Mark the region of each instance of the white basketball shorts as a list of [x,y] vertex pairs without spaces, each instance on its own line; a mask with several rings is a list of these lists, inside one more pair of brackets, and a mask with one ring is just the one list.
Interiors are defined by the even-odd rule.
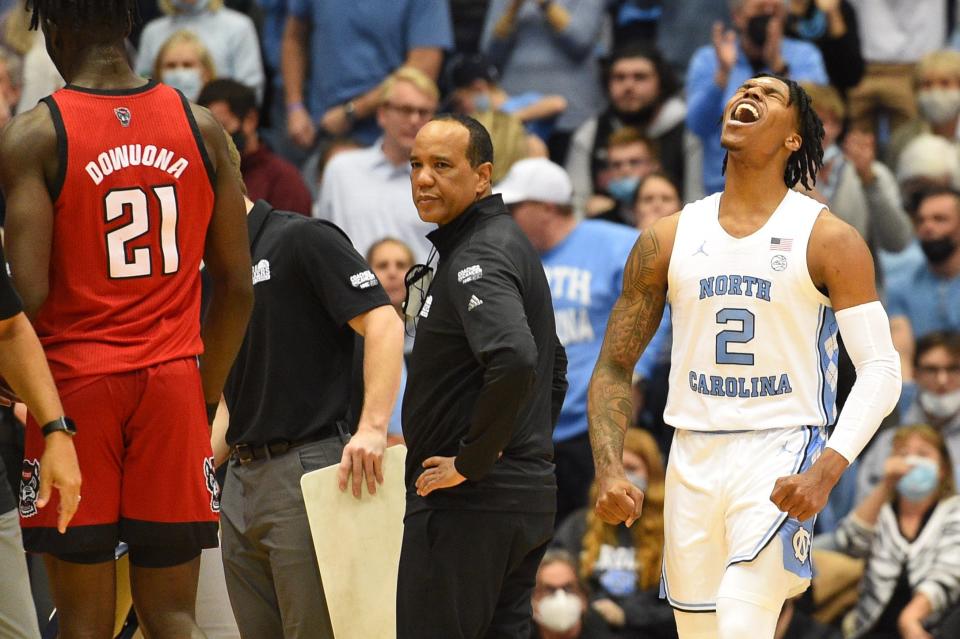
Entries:
[[734,564],[753,561],[775,536],[779,536],[783,550],[783,567],[795,581],[789,589],[789,597],[805,591],[812,574],[810,554],[814,518],[801,522],[780,511],[770,500],[776,479],[807,470],[822,452],[826,440],[821,427],[792,427],[757,431],[707,432],[677,429],[672,444],[666,476],[666,490],[664,510],[665,539],[661,593],[675,609],[688,612],[714,612],[722,578],[727,568]]

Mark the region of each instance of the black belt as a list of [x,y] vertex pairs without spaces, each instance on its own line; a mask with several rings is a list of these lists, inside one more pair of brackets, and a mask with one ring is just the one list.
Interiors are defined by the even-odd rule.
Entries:
[[261,445],[255,445],[244,443],[238,443],[232,447],[230,457],[241,464],[246,464],[256,460],[269,459],[282,455],[295,448],[314,442],[335,437],[336,433],[325,432],[292,441],[281,440]]

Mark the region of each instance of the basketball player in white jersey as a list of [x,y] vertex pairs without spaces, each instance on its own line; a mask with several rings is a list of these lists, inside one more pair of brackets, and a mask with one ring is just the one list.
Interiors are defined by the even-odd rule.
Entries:
[[[792,81],[769,76],[748,80],[725,106],[721,142],[727,150],[725,191],[686,206],[679,214],[661,220],[641,235],[626,265],[622,295],[611,317],[589,392],[589,428],[600,489],[596,512],[606,523],[633,522],[640,516],[643,494],[625,478],[621,462],[623,434],[632,417],[630,382],[634,363],[659,324],[665,303],[671,303],[674,341],[665,421],[677,429],[670,453],[665,502],[665,542],[661,593],[673,605],[681,639],[772,639],[782,602],[807,588],[811,574],[810,546],[813,522],[845,468],[857,457],[900,395],[900,369],[887,318],[875,291],[873,264],[868,248],[856,231],[812,199],[790,189],[798,183],[808,186],[821,162],[823,129],[805,92]],[[838,326],[857,371],[857,379],[829,441],[824,428],[834,423]]]

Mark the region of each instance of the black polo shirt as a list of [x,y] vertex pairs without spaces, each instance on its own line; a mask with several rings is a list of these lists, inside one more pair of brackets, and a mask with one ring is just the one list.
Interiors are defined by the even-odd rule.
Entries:
[[251,241],[255,302],[247,333],[224,390],[231,420],[226,438],[228,444],[244,443],[256,445],[336,433],[335,423],[348,417],[351,373],[355,334],[347,323],[356,316],[391,302],[363,258],[356,252],[347,236],[333,224],[298,214],[276,211],[261,199],[251,210],[247,220]]
[[[22,311],[21,300],[12,286],[7,273],[6,262],[1,248],[0,250],[0,320],[7,320]],[[0,514],[4,514],[16,507],[16,501],[7,486],[6,471],[2,458],[0,458]]]

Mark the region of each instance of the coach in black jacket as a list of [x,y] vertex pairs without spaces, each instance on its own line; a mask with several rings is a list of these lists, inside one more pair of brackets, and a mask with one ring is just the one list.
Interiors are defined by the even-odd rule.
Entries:
[[513,221],[499,196],[491,196],[492,145],[487,131],[471,117],[445,115],[427,124],[418,134],[411,155],[413,196],[421,218],[440,226],[429,235],[439,254],[436,272],[417,315],[417,335],[410,361],[402,414],[404,436],[408,447],[406,478],[408,497],[398,585],[398,639],[479,639],[486,636],[528,638],[530,631],[530,603],[537,567],[553,531],[556,497],[551,434],[566,388],[566,356],[556,337],[551,296],[539,256]]

